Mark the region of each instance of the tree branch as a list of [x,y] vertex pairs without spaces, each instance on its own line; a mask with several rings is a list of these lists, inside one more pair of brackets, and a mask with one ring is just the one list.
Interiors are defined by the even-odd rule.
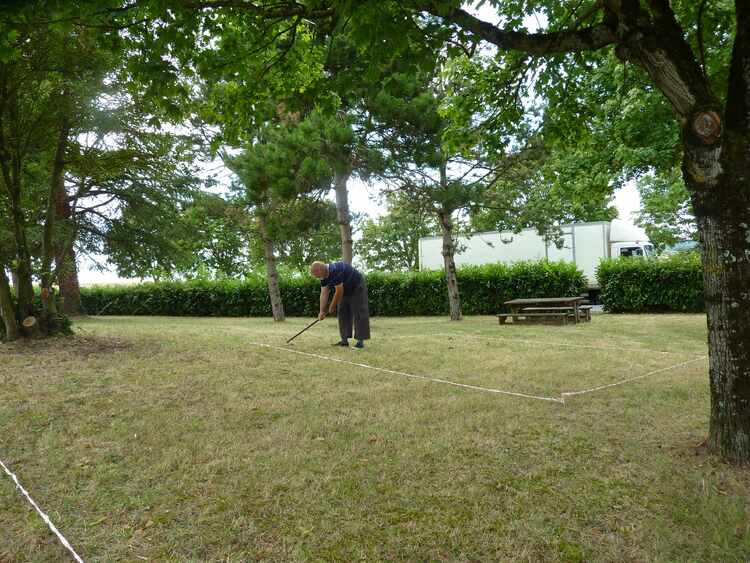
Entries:
[[188,0],[183,2],[183,6],[188,9],[200,10],[222,8],[232,8],[257,14],[265,18],[279,18],[300,17],[315,20],[327,18],[335,15],[335,10],[331,8],[312,9],[302,4],[292,2],[285,4],[278,4],[276,7],[262,6],[243,0],[205,0],[201,1],[197,0]]
[[[106,206],[118,199],[117,196],[114,196],[109,199],[101,203],[88,207],[82,207],[77,209],[75,213],[80,214],[91,212],[94,212],[95,209]],[[103,217],[105,217],[98,213],[97,214]]]
[[[536,55],[545,55],[561,53],[597,50],[608,45],[618,43],[618,37],[604,23],[589,28],[569,30],[549,33],[526,33],[514,31],[506,31],[481,20],[461,9],[457,9],[444,17],[449,21],[485,40],[496,45],[502,49],[512,49]],[[423,8],[434,15],[442,15],[433,7]]]
[[570,28],[574,29],[578,28],[585,21],[592,16],[599,10],[603,7],[601,1],[598,1],[582,12],[576,19]]
[[[105,224],[111,224],[113,221],[113,219],[99,212],[92,208],[93,209],[86,209],[78,211],[74,211],[76,215],[82,215],[84,212],[90,214],[97,216],[103,220]],[[79,223],[82,230],[87,230],[92,227],[92,223],[88,222],[89,223]]]

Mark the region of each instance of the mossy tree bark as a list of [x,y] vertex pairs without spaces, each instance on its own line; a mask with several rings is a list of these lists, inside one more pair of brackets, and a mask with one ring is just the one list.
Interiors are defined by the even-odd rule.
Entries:
[[274,252],[274,243],[270,236],[266,219],[263,213],[259,213],[257,218],[258,230],[263,241],[266,269],[267,282],[274,321],[285,321],[285,314],[279,286],[279,279],[276,264],[276,260]]
[[455,321],[462,320],[462,314],[458,282],[454,257],[455,249],[455,245],[453,235],[453,223],[450,211],[442,210],[438,212],[438,216],[442,234],[442,253],[444,261],[444,268],[447,287],[450,313],[451,320]]
[[64,186],[57,192],[56,211],[56,224],[60,227],[61,235],[56,243],[55,252],[55,272],[62,299],[61,312],[67,315],[76,315],[80,313],[81,305],[80,287],[79,283],[76,256],[74,245],[76,230],[68,194]]
[[18,322],[16,316],[16,312],[13,306],[10,289],[10,283],[5,271],[5,265],[0,262],[0,314],[5,330],[5,340],[10,341],[16,340],[19,335],[19,331]]
[[350,211],[348,201],[348,190],[347,185],[352,173],[352,168],[350,167],[339,167],[334,172],[334,185],[335,191],[338,222],[341,236],[342,252],[342,258],[344,262],[351,264],[353,259],[353,242]]

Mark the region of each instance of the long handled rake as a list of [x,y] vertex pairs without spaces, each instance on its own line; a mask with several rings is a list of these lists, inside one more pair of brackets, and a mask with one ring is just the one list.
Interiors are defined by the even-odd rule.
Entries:
[[285,342],[288,344],[297,337],[303,333],[321,320],[322,319],[316,319],[292,337]]

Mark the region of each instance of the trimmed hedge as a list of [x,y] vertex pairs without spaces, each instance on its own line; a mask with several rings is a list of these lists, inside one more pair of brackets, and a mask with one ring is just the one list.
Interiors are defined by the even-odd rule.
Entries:
[[[96,315],[157,315],[180,316],[272,316],[265,278],[255,277],[243,281],[232,280],[146,283],[127,286],[96,286],[81,289],[82,307],[86,313]],[[464,314],[494,314],[500,311],[504,301],[515,298],[578,295],[585,291],[585,278],[573,263],[521,262],[510,266],[499,264],[462,268],[458,269],[459,287]],[[444,275],[440,270],[411,273],[371,273],[366,275],[371,315],[398,316],[429,315],[443,315],[449,312]],[[318,310],[319,282],[311,277],[279,280],[286,315],[308,317],[315,316]]]
[[601,299],[605,310],[611,312],[705,312],[702,269],[698,254],[677,255],[666,260],[645,260],[629,258],[622,258],[603,261],[597,269],[597,276],[601,289]]

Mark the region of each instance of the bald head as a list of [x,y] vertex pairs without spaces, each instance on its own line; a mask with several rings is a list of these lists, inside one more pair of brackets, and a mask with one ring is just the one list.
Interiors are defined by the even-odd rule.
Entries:
[[323,279],[328,276],[328,265],[322,262],[316,261],[311,264],[310,269],[310,274],[319,279]]

